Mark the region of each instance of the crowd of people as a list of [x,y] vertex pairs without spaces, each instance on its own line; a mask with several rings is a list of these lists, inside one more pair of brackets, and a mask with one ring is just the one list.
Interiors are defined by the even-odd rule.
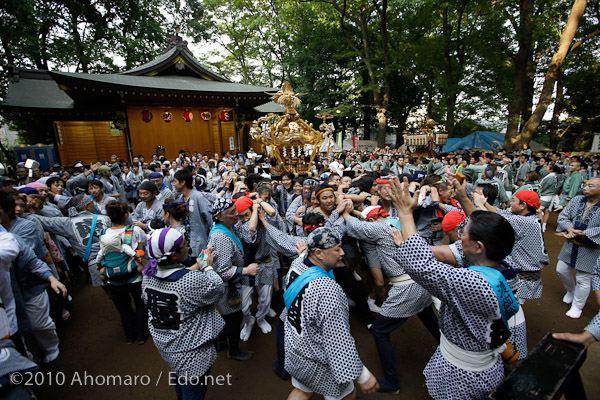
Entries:
[[[246,154],[179,154],[173,161],[154,153],[148,161],[141,154],[128,162],[113,155],[110,162],[56,164],[42,172],[38,163],[18,164],[0,182],[0,295],[5,313],[0,312],[0,347],[9,351],[9,372],[31,370],[60,356],[56,323],[70,319],[72,296],[66,291],[73,279],[84,275],[91,284],[106,291],[119,314],[126,343],[142,345],[150,338],[177,378],[177,398],[204,398],[207,388],[202,382],[220,352],[231,360],[249,361],[254,353],[242,345],[254,334],[276,332],[277,357],[272,371],[293,384],[289,399],[309,399],[314,392],[328,399],[356,398],[355,381],[364,393],[400,391],[400,381],[390,334],[416,315],[439,345],[423,372],[428,392],[435,399],[484,399],[503,382],[505,364],[516,364],[528,356],[525,313],[520,305],[543,296],[542,269],[550,263],[543,240],[551,212],[558,213],[557,234],[566,238],[555,269],[565,288],[566,316],[579,319],[592,289],[600,302],[600,156],[574,156],[564,152],[472,152],[438,153],[429,158],[387,148],[318,157],[313,170],[300,174],[280,172],[275,160],[250,148]],[[365,328],[372,332],[384,375],[376,378],[360,359],[349,325],[349,307],[353,308]],[[600,313],[580,334],[555,334],[557,338],[589,345],[600,338]],[[30,387],[15,386],[12,390],[27,392]]]

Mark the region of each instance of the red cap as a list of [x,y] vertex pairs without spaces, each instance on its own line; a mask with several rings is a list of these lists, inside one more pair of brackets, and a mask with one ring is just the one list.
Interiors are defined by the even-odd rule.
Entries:
[[443,219],[442,224],[443,231],[446,233],[454,229],[467,218],[464,212],[456,210],[453,210],[446,214]]
[[537,209],[541,206],[540,201],[538,194],[534,191],[530,190],[523,190],[516,193],[515,196],[516,197],[520,200]]
[[235,203],[237,211],[239,213],[243,212],[252,207],[254,203],[249,197],[250,196],[244,196],[246,197],[241,197],[237,199],[233,199],[234,204]]

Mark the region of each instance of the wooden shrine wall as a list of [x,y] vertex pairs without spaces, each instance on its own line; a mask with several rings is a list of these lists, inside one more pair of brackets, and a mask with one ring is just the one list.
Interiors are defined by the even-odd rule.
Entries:
[[63,165],[73,165],[75,161],[79,160],[88,165],[93,162],[102,161],[110,161],[111,155],[116,154],[119,159],[129,160],[125,135],[123,131],[112,129],[109,121],[55,121],[55,130],[60,158]]

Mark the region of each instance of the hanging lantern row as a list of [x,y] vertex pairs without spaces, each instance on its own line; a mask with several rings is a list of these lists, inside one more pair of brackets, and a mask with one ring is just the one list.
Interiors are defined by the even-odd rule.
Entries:
[[168,123],[173,119],[173,115],[170,111],[166,110],[165,110],[162,115],[163,121],[164,121]]
[[[222,111],[219,115],[219,119],[224,122],[233,121],[233,111]],[[148,123],[153,120],[153,115],[151,111],[146,109],[140,113],[141,118],[144,122]],[[162,114],[163,121],[168,123],[173,120],[173,114],[170,110],[165,110]],[[191,122],[194,117],[193,113],[187,109],[181,115],[185,122]],[[211,120],[212,116],[211,111],[206,110],[201,112],[200,116],[203,121],[207,121]]]
[[186,110],[183,114],[182,112],[182,117],[186,123],[192,121],[193,117],[193,113],[186,109]]

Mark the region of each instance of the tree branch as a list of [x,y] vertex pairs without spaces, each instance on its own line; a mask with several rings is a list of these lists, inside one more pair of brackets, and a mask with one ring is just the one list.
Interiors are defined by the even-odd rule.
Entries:
[[567,54],[569,54],[585,43],[587,41],[599,35],[600,33],[600,28],[595,31],[590,33],[580,40],[572,44]]

